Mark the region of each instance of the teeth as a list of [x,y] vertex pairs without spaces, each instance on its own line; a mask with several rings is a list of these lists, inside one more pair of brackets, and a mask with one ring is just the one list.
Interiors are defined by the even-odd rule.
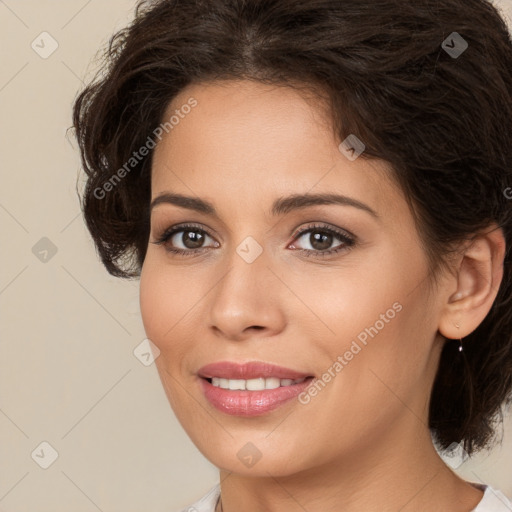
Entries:
[[228,380],[229,389],[232,390],[244,390],[246,386],[245,385],[245,381],[243,380]]
[[212,379],[212,385],[220,388],[232,390],[246,390],[257,391],[267,389],[275,389],[279,387],[288,386],[303,382],[305,378],[298,379],[294,380],[290,379],[281,379],[272,377],[268,378],[257,378],[245,380],[243,379],[229,379],[214,377]]
[[279,387],[280,387],[280,379],[276,378],[266,378],[265,381],[265,389],[275,389]]

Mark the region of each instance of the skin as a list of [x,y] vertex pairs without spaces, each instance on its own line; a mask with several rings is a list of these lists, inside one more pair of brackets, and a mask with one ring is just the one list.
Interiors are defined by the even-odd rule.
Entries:
[[[151,233],[140,282],[141,313],[147,335],[161,352],[155,362],[168,399],[181,425],[204,456],[220,469],[223,512],[341,511],[470,512],[480,501],[483,493],[461,479],[436,455],[428,428],[428,403],[444,337],[457,339],[471,333],[489,312],[501,281],[505,243],[501,229],[482,233],[472,246],[467,244],[453,262],[454,272],[443,272],[436,287],[431,285],[427,259],[405,197],[391,179],[386,162],[361,158],[351,161],[340,151],[323,108],[290,87],[273,87],[250,81],[230,81],[188,85],[170,104],[165,118],[194,96],[198,103],[156,146],[152,170],[152,199],[167,191],[201,198],[214,204],[220,218],[163,203],[154,207],[151,217]],[[202,394],[197,371],[205,364],[222,360],[269,362],[321,377],[364,329],[372,326],[396,301],[403,307],[307,405],[294,400],[265,415],[251,418],[233,417],[215,409]],[[339,192],[372,207],[378,216],[348,205],[317,205],[273,217],[269,212],[274,199],[291,193]],[[189,256],[174,255],[155,242],[167,228],[185,222],[195,223],[212,234],[205,237],[202,252]],[[317,224],[345,230],[356,237],[356,245],[322,258],[309,232],[294,238],[296,229]],[[242,259],[235,249],[250,235],[264,250],[251,264]],[[250,441],[262,455],[253,467],[246,467],[236,455]],[[174,236],[166,245],[191,251],[195,246],[183,242],[184,231]],[[335,236],[326,250],[342,245]]]

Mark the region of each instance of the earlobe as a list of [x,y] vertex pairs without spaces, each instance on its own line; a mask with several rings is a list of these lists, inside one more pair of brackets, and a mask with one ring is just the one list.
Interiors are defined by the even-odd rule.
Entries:
[[[505,253],[505,240],[502,229],[494,224],[491,230],[487,230],[475,238],[467,247],[464,252],[453,280],[450,280],[451,291],[442,312],[439,322],[439,332],[448,339],[458,339],[468,335],[476,329],[488,314],[497,295],[503,276],[503,264]],[[460,328],[456,328],[456,324],[460,324]]]

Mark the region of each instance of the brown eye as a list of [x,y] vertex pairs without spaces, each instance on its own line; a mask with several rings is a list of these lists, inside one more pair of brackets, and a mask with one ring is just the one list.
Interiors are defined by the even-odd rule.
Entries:
[[[164,245],[167,251],[180,254],[194,254],[205,249],[204,244],[207,238],[213,238],[203,229],[193,225],[181,225],[179,226],[175,226],[167,230],[153,243],[159,245]],[[216,247],[218,246],[218,242],[214,242]]]
[[[198,231],[194,231],[184,230],[176,233],[171,237],[171,242],[173,238],[175,238],[182,243],[185,247],[189,249],[193,249],[200,248],[203,243],[205,238],[204,234],[203,234]],[[184,233],[180,235],[180,233]]]
[[[336,253],[343,250],[347,250],[355,244],[355,240],[353,236],[323,225],[317,225],[303,229],[295,235],[294,241],[303,238],[306,242],[305,246],[309,244],[310,248],[299,247],[298,249],[307,255],[323,256]],[[332,244],[337,240],[341,241],[332,248]],[[297,244],[294,242],[294,246]]]

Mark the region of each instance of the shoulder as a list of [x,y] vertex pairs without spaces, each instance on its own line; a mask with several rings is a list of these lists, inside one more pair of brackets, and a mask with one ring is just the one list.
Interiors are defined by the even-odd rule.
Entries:
[[512,503],[501,491],[494,489],[488,485],[477,484],[473,483],[472,485],[484,491],[484,496],[476,508],[471,512],[512,512]]
[[217,484],[212,488],[202,497],[197,501],[191,505],[178,512],[214,512],[218,499],[220,495],[220,484]]

